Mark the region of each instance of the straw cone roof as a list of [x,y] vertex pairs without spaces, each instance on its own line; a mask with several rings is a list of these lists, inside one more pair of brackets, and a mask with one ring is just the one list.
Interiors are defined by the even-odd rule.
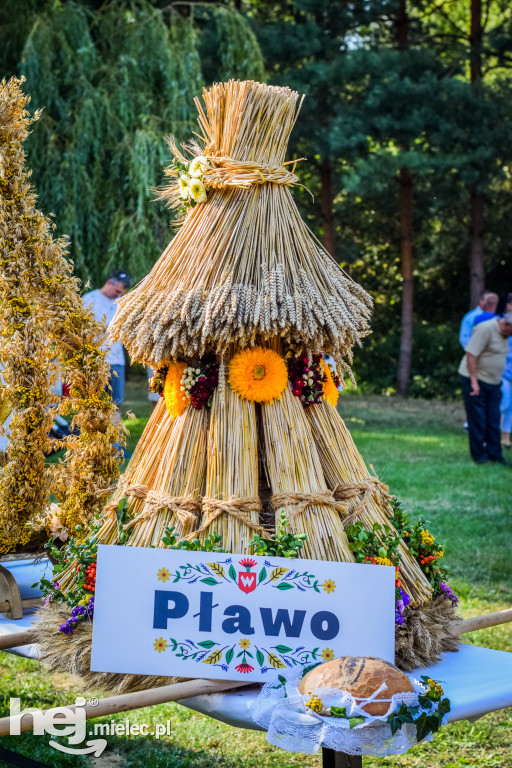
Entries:
[[321,350],[341,360],[367,332],[371,303],[369,295],[348,277],[324,249],[300,217],[290,191],[296,177],[292,165],[283,166],[288,140],[298,113],[298,94],[290,89],[234,80],[212,86],[203,92],[205,111],[197,99],[201,145],[196,151],[207,155],[212,169],[203,178],[210,186],[207,201],[189,211],[181,228],[146,278],[121,300],[111,328],[112,337],[121,340],[135,360],[156,366],[165,361],[192,358],[210,349],[222,355],[232,343],[242,347],[280,337],[285,349],[295,351]]

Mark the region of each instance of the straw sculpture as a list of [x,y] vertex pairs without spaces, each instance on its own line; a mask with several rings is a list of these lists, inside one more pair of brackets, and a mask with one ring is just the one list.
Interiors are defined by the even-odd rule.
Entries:
[[[207,185],[209,173],[214,178],[207,205],[197,205],[149,275],[122,300],[111,327],[114,338],[121,339],[134,359],[157,367],[162,360],[187,359],[202,355],[209,348],[222,353],[235,342],[240,348],[281,337],[292,350],[305,351],[319,349],[336,357],[351,356],[352,347],[367,333],[371,298],[345,274],[320,245],[300,217],[289,188],[297,177],[283,169],[288,140],[296,118],[298,94],[286,88],[264,86],[257,83],[228,81],[204,92],[206,114],[197,100],[203,152],[212,167],[202,178]],[[176,204],[175,184],[162,191],[161,198]],[[278,180],[272,177],[278,172],[282,174]]]
[[[192,539],[203,543],[214,532],[227,552],[250,553],[253,536],[267,537],[284,509],[290,532],[307,535],[302,557],[353,563],[356,558],[348,533],[355,522],[369,532],[378,531],[377,549],[384,545],[384,528],[394,536],[389,491],[366,467],[336,409],[338,379],[349,367],[352,348],[367,333],[371,299],[333,261],[300,219],[289,189],[298,182],[294,165],[285,162],[286,146],[298,112],[298,95],[288,89],[249,82],[228,81],[204,91],[204,109],[198,101],[200,141],[180,148],[170,141],[173,158],[167,173],[170,182],[158,194],[182,215],[182,226],[149,275],[121,300],[113,324],[113,336],[123,341],[133,358],[156,368],[152,386],[162,395],[125,472],[107,503],[93,534],[99,543],[162,547],[169,546],[168,528],[187,547]],[[402,542],[396,552],[397,586],[406,592],[403,632],[398,633],[398,660],[433,663],[440,650],[454,647],[447,623],[452,607],[432,600],[432,588],[417,560]],[[58,632],[63,609],[54,603],[43,610],[43,653],[50,664],[81,672],[87,684],[93,680],[87,666],[90,631],[79,630],[67,647]],[[61,591],[83,590],[74,563],[58,576]],[[132,676],[101,676],[101,686],[124,690],[141,684]],[[337,370],[329,368],[321,353],[334,356]],[[47,642],[50,631],[59,642]]]

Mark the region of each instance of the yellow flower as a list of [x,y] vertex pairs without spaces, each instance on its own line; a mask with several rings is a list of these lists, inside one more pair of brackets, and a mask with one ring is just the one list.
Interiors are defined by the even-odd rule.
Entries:
[[245,638],[241,638],[239,642],[239,647],[245,650],[249,648],[251,644],[249,639]]
[[323,709],[323,703],[321,699],[317,696],[314,693],[306,703],[306,707],[318,713]]
[[165,381],[163,394],[168,411],[172,418],[176,418],[182,414],[189,403],[189,398],[185,397],[181,389],[181,382],[184,370],[187,367],[187,363],[178,362],[170,364],[168,370]]
[[335,581],[331,579],[326,579],[323,584],[322,586],[324,591],[328,593],[329,594],[335,591],[336,587]]
[[170,572],[165,568],[161,568],[157,573],[158,580],[159,580],[165,583],[166,582],[170,579]]
[[167,648],[167,641],[163,638],[161,637],[154,640],[154,650],[160,653],[166,650]]
[[255,402],[270,402],[275,399],[280,398],[288,382],[288,372],[283,358],[274,351],[260,347],[246,349],[236,354],[231,361],[228,368],[228,380],[231,387],[236,392],[244,399]]
[[195,202],[200,203],[204,202],[207,197],[206,189],[202,181],[198,178],[190,181],[189,188],[190,196]]
[[185,200],[189,198],[190,194],[190,187],[189,185],[190,181],[190,177],[186,174],[182,174],[179,178],[178,182],[180,194],[181,199]]
[[323,393],[324,399],[328,401],[333,407],[337,406],[339,395],[338,389],[337,389],[333,379],[331,371],[329,367],[322,358],[320,362],[324,374],[326,375],[326,381],[323,386]]
[[326,648],[322,651],[321,656],[324,662],[335,658],[335,654],[333,650],[328,648]]
[[87,606],[91,597],[93,597],[93,595],[89,593],[85,593],[87,594],[79,601],[78,605],[85,606]]
[[442,687],[438,682],[433,680],[429,678],[427,681],[427,685],[429,686],[429,690],[427,692],[429,698],[435,701],[439,701],[444,694],[444,691]]
[[436,539],[429,532],[427,528],[427,530],[423,530],[421,531],[421,535],[422,543],[425,545],[432,545]]
[[375,564],[385,565],[389,566],[393,565],[392,561],[388,558],[384,557],[376,557],[374,558]]
[[189,175],[194,178],[200,178],[203,172],[209,168],[208,162],[206,156],[197,156],[190,162],[189,169]]

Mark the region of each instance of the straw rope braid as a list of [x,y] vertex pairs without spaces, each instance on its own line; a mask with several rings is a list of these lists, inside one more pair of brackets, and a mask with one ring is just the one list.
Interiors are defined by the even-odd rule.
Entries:
[[204,497],[202,503],[204,517],[204,521],[201,527],[183,538],[189,540],[196,538],[208,530],[213,522],[224,513],[230,516],[239,522],[244,524],[253,531],[261,536],[265,536],[269,534],[265,528],[251,520],[250,515],[251,512],[259,513],[262,505],[259,497],[233,498],[226,500]]
[[[184,526],[188,524],[194,526],[199,518],[201,503],[199,499],[191,495],[182,497],[176,496],[170,496],[153,490],[144,485],[132,484],[126,481],[121,481],[122,495],[144,500],[147,510],[137,516],[124,526],[124,530],[129,530],[141,522],[152,517],[162,510],[173,512]],[[118,504],[114,502],[105,506],[105,514],[115,512]]]
[[[248,188],[254,185],[268,183],[280,184],[291,186],[298,183],[299,179],[294,173],[295,164],[300,160],[287,161],[280,167],[248,161],[241,161],[228,157],[217,157],[207,156],[208,161],[214,166],[203,173],[202,178],[206,186],[218,189],[230,186],[242,188]],[[285,166],[293,163],[293,167],[291,171]]]
[[282,507],[291,507],[288,513],[290,522],[298,515],[304,512],[308,506],[322,505],[331,507],[341,514],[346,514],[348,511],[348,505],[335,499],[333,493],[329,491],[315,493],[306,493],[292,492],[276,494],[271,497],[271,504],[274,511]]
[[392,498],[388,492],[389,488],[377,478],[370,476],[360,481],[356,482],[339,484],[333,491],[333,495],[336,500],[348,500],[360,496],[361,500],[351,511],[348,517],[343,519],[343,523],[344,527],[355,522],[358,518],[360,513],[364,510],[373,496],[376,495],[383,505],[387,505]]

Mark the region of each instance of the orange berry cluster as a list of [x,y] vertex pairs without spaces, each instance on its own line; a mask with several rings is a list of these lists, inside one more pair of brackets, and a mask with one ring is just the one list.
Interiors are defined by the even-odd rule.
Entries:
[[436,555],[431,555],[429,556],[424,556],[420,557],[420,563],[423,565],[427,565],[436,560],[437,559]]
[[87,592],[93,593],[95,592],[96,570],[96,563],[92,563],[87,566],[85,571],[86,575],[84,587]]

